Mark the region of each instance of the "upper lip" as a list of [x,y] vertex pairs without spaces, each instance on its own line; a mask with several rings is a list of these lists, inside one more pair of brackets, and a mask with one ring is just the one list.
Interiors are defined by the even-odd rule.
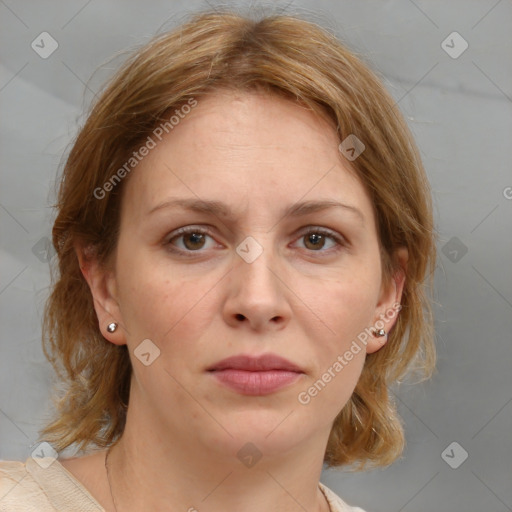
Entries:
[[234,369],[250,371],[267,371],[272,370],[291,371],[301,373],[303,373],[302,369],[290,361],[282,357],[275,354],[267,354],[256,357],[247,355],[237,355],[222,360],[214,364],[208,368],[208,371],[212,371],[230,369]]

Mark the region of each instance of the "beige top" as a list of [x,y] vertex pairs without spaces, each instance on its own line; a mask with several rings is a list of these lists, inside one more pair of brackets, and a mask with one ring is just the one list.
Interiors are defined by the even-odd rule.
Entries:
[[[50,458],[39,458],[37,462],[30,456],[25,462],[13,461],[0,461],[0,512],[105,512],[103,508],[77,479],[57,460]],[[331,512],[364,512],[362,509],[348,505],[325,485],[319,483],[319,487],[326,497],[330,507]]]

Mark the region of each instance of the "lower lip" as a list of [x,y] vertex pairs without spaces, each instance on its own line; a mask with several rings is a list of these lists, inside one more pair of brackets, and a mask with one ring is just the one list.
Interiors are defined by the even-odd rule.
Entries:
[[259,371],[250,371],[230,369],[220,370],[211,372],[217,379],[227,386],[244,395],[257,396],[266,395],[274,392],[297,381],[301,377],[302,373],[281,370]]

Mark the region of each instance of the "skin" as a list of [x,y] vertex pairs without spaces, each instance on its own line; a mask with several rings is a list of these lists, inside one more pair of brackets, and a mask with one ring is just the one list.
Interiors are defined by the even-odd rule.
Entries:
[[[328,506],[318,486],[326,444],[334,419],[350,397],[361,372],[366,354],[380,349],[387,339],[370,337],[366,346],[306,406],[298,402],[298,395],[319,379],[364,329],[370,327],[401,298],[405,272],[399,272],[387,282],[382,282],[377,231],[370,198],[338,150],[339,141],[332,126],[311,112],[286,100],[254,93],[217,92],[204,99],[140,163],[125,184],[118,246],[108,269],[85,256],[83,248],[76,246],[83,272],[94,297],[100,329],[109,342],[128,345],[134,371],[125,433],[109,456],[112,489],[118,512],[149,510],[253,511],[328,511]],[[258,355],[273,352],[299,365],[304,372],[296,383],[267,396],[244,396],[220,384],[206,369],[215,362],[238,353]],[[107,511],[114,511],[104,467],[105,451],[84,457],[64,460],[62,465],[84,484]],[[222,201],[232,210],[228,217],[165,207],[147,213],[172,197]],[[334,200],[357,208],[363,219],[346,208],[331,208],[296,217],[283,215],[285,209],[300,201]],[[160,349],[160,355],[147,367],[134,356],[135,348],[147,338]],[[264,249],[254,262],[246,263],[235,249],[249,235]],[[236,456],[247,442],[254,443],[263,457],[249,469]],[[324,227],[343,240],[342,246],[328,236],[315,246],[306,231]],[[176,235],[176,229],[186,226],[210,230],[204,238]],[[105,329],[112,320],[121,325],[114,334]],[[404,248],[398,254],[402,267],[406,265],[407,253]],[[388,332],[396,318],[385,324]]]

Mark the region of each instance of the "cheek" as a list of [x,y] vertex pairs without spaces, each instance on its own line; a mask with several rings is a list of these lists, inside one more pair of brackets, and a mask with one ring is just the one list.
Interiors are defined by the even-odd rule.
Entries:
[[128,344],[133,346],[146,338],[153,340],[158,346],[162,347],[171,341],[175,342],[184,341],[200,335],[211,321],[212,307],[207,306],[212,300],[208,291],[214,288],[217,281],[213,275],[204,275],[200,280],[181,274],[176,268],[164,263],[158,262],[143,253],[139,254],[132,253],[118,264],[118,296],[122,314],[128,333]]
[[310,346],[312,360],[317,362],[312,377],[303,389],[303,394],[299,396],[299,403],[306,405],[311,402],[315,402],[314,406],[324,410],[324,414],[332,420],[348,401],[356,385],[363,367],[366,355],[365,336],[370,337],[367,330],[372,325],[381,282],[374,279],[380,268],[377,264],[377,269],[370,272],[361,270],[357,272],[338,273],[336,279],[324,280],[316,286],[310,287],[304,301],[316,315],[308,314],[309,321],[302,321],[308,337],[313,341]]
[[380,286],[380,281],[376,277],[380,269],[379,265],[373,266],[369,263],[358,265],[359,269],[353,267],[342,269],[330,277],[317,281],[312,281],[305,286],[301,295],[305,303],[313,313],[309,317],[317,320],[309,325],[315,329],[311,334],[313,339],[317,338],[316,346],[319,354],[319,360],[325,361],[325,356],[332,357],[333,352],[338,352],[346,349],[355,337],[373,324]]

